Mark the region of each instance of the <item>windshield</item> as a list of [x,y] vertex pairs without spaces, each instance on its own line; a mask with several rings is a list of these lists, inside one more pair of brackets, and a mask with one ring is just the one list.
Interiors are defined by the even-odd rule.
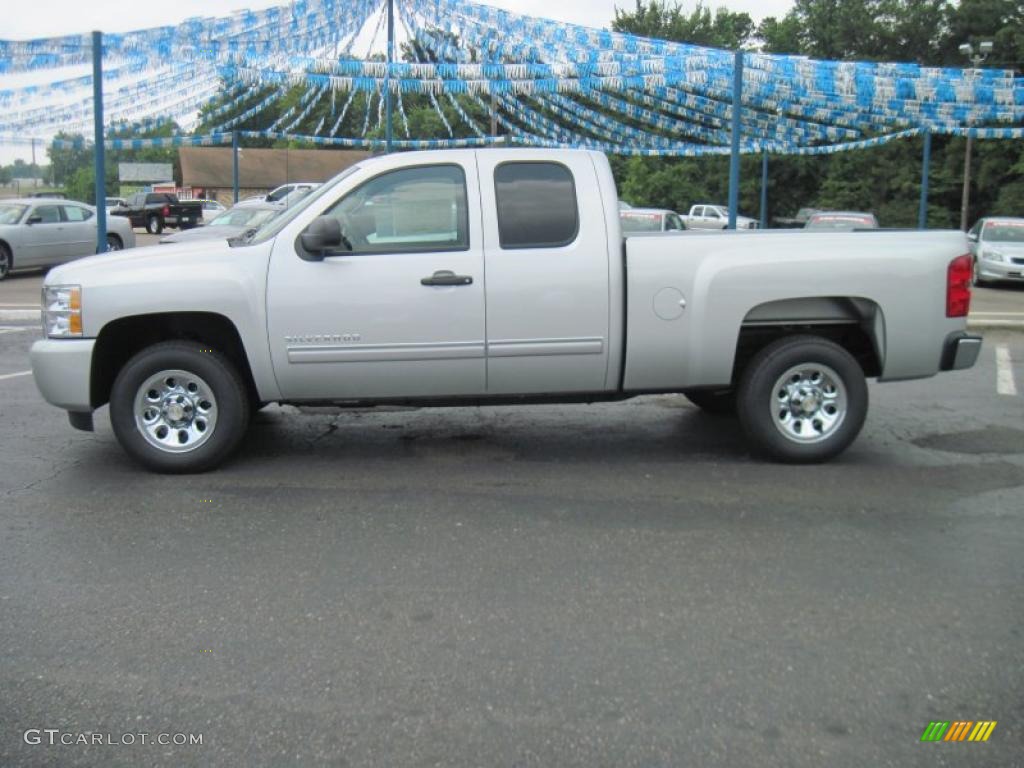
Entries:
[[662,228],[661,215],[652,213],[648,214],[627,212],[623,212],[620,216],[622,230],[624,233],[643,232],[660,232]]
[[303,211],[331,192],[341,181],[359,170],[360,165],[353,165],[330,181],[318,187],[299,201],[265,223],[257,229],[249,231],[246,235],[230,241],[233,246],[260,244],[274,237]]
[[1006,221],[1000,222],[990,222],[986,224],[983,230],[982,239],[987,242],[1005,242],[1024,243],[1024,220],[1017,222]]
[[224,226],[260,226],[275,216],[280,211],[274,210],[236,208],[222,213],[212,220],[207,226],[211,227]]
[[10,225],[18,223],[27,207],[28,206],[22,205],[5,204],[0,206],[0,225]]

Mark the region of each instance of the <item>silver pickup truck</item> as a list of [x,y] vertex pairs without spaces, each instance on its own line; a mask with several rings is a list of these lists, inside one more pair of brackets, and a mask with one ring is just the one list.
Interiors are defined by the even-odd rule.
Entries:
[[49,272],[43,291],[45,337],[30,350],[36,383],[47,401],[68,411],[73,427],[92,429],[92,412],[108,402],[113,430],[124,449],[147,467],[165,473],[213,469],[243,443],[251,412],[268,403],[362,405],[393,403],[435,405],[610,401],[651,393],[683,393],[707,411],[733,411],[758,452],[782,461],[813,462],[835,457],[857,437],[869,407],[866,379],[907,380],[974,365],[982,339],[965,333],[972,267],[965,236],[960,232],[823,234],[803,233],[724,234],[713,238],[628,237],[621,235],[615,183],[603,154],[566,150],[497,149],[395,154],[358,163],[264,226],[234,239],[157,247],[82,259]]

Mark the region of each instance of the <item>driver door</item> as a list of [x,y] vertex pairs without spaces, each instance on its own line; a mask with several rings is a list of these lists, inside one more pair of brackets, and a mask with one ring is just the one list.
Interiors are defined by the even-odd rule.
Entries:
[[301,238],[277,237],[272,253],[267,293],[268,327],[273,367],[283,396],[293,400],[372,399],[483,394],[486,390],[484,276],[475,153],[460,153],[456,161],[382,171],[335,199],[319,202],[321,214],[339,219],[347,243],[316,261],[303,251]]
[[35,205],[25,220],[24,248],[20,266],[46,266],[63,262],[71,254],[60,205],[52,204]]

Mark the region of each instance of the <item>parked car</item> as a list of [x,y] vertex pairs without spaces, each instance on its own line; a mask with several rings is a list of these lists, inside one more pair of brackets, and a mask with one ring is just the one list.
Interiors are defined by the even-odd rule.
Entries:
[[1024,218],[1004,217],[987,217],[979,220],[967,233],[974,266],[974,285],[984,285],[992,281],[1024,281]]
[[251,411],[269,402],[358,406],[398,402],[428,405],[614,401],[651,393],[682,392],[702,407],[719,408],[731,401],[750,442],[760,453],[788,462],[830,460],[852,443],[864,423],[868,405],[866,377],[903,381],[974,365],[982,339],[966,332],[972,266],[964,233],[938,231],[808,235],[782,232],[765,238],[622,237],[614,178],[606,156],[583,150],[521,148],[395,153],[362,161],[245,237],[145,249],[132,260],[102,255],[51,270],[43,287],[45,337],[30,349],[34,378],[46,401],[69,412],[72,427],[91,430],[94,410],[109,402],[114,435],[130,456],[157,472],[191,472],[212,469],[244,441]]
[[204,225],[216,218],[226,211],[227,207],[215,200],[199,199],[202,207],[201,216],[201,220]]
[[165,236],[160,240],[160,244],[166,244],[216,239],[226,239],[237,236],[252,228],[261,226],[283,210],[273,204],[261,203],[246,207],[237,206],[223,212],[205,226]]
[[240,202],[236,206],[248,206],[263,202],[274,204],[281,208],[287,208],[294,204],[321,185],[320,183],[306,182],[295,182],[279,186],[266,195],[248,198]]
[[[724,229],[728,227],[730,213],[727,207],[718,205],[698,204],[691,207],[689,214],[682,218],[687,229]],[[758,221],[748,217],[737,215],[736,224],[736,229],[756,229],[760,226]]]
[[794,217],[773,217],[773,223],[780,228],[802,228],[813,214],[818,213],[820,209],[809,207],[801,207]]
[[[38,198],[20,198],[0,201],[0,281],[14,270],[45,268],[96,253],[96,209],[86,204],[72,201]],[[126,219],[107,214],[107,249],[113,251],[135,247],[135,236]]]
[[180,201],[176,195],[171,193],[139,193],[129,198],[124,209],[111,211],[115,215],[127,217],[133,227],[145,227],[150,234],[159,234],[167,227],[175,227],[185,229],[199,225],[202,215],[201,203],[197,201]]
[[664,209],[638,208],[620,209],[620,225],[624,235],[641,232],[661,232],[682,231],[686,229],[681,217],[673,211]]
[[879,224],[873,213],[837,211],[820,211],[811,215],[804,226],[805,231],[844,231],[848,232],[861,229],[879,229]]

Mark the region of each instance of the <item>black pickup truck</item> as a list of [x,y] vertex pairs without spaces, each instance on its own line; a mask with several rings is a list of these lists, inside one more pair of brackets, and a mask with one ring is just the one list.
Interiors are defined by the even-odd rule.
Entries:
[[160,234],[165,227],[176,227],[180,229],[187,229],[199,225],[202,219],[202,203],[198,201],[179,201],[175,194],[167,193],[138,193],[129,198],[125,207],[111,210],[111,215],[120,215],[128,217],[132,227],[145,227],[150,234]]

